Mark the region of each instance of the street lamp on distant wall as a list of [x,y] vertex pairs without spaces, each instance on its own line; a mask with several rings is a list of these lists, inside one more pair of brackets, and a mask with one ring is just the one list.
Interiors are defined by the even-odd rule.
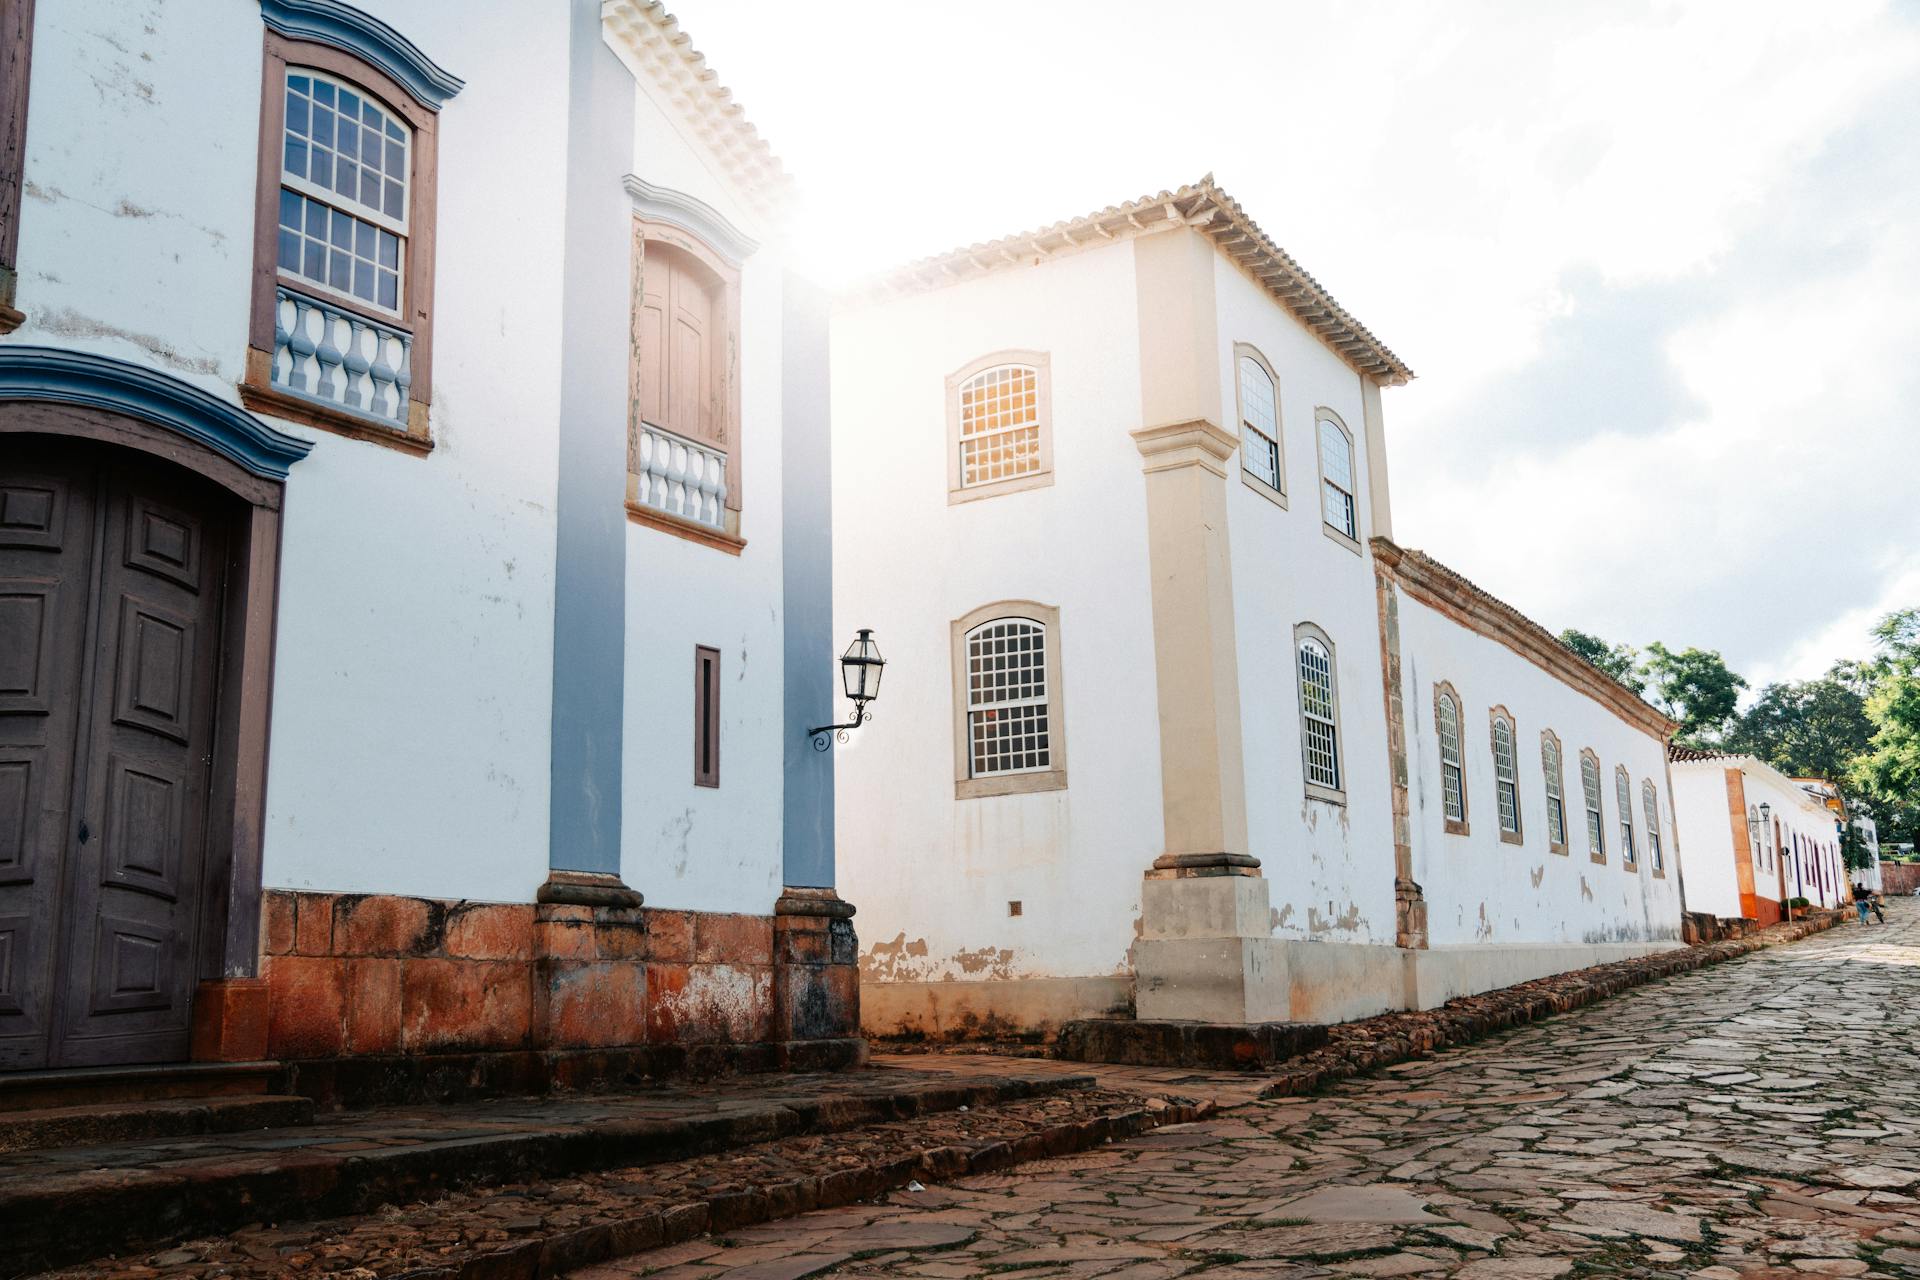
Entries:
[[877,697],[886,663],[872,638],[872,629],[862,628],[840,659],[842,681],[845,695],[854,705],[853,717],[846,723],[815,727],[807,730],[816,751],[826,751],[833,739],[846,743],[848,731],[859,727],[868,720],[867,705]]

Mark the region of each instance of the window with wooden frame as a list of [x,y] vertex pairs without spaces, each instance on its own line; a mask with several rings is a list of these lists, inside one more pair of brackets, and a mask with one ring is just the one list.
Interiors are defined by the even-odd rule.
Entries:
[[1052,484],[1053,480],[1050,359],[1044,351],[1006,350],[983,356],[946,378],[949,503],[958,503]]
[[1241,440],[1242,478],[1252,488],[1284,508],[1287,504],[1285,474],[1277,376],[1265,356],[1249,343],[1235,343],[1236,383]]
[[1465,835],[1470,834],[1464,772],[1461,724],[1461,701],[1451,685],[1444,682],[1435,686],[1435,721],[1440,759],[1444,831],[1449,834]]
[[1361,552],[1356,495],[1356,471],[1353,436],[1342,419],[1331,409],[1322,406],[1316,410],[1316,432],[1322,485],[1323,533],[1357,553]]
[[681,227],[636,217],[632,245],[632,294],[627,509],[632,520],[738,555],[745,543],[740,535],[741,491],[739,360],[739,267]]
[[1300,709],[1305,792],[1309,798],[1344,804],[1344,773],[1334,644],[1322,629],[1307,622],[1295,628],[1296,671]]
[[1604,822],[1602,807],[1602,786],[1600,765],[1596,754],[1590,749],[1583,749],[1580,755],[1580,768],[1590,860],[1596,863],[1605,863]]
[[1647,844],[1652,873],[1656,876],[1664,875],[1664,864],[1657,791],[1653,779],[1643,779],[1642,790],[1643,806],[1646,824]]
[[1630,776],[1625,766],[1616,766],[1616,799],[1619,815],[1623,868],[1632,869],[1637,865],[1638,852],[1633,819],[1633,799]]
[[1501,840],[1506,843],[1523,844],[1522,825],[1517,777],[1517,758],[1515,728],[1512,716],[1504,707],[1495,707],[1490,712],[1490,741],[1496,788],[1497,814]]
[[694,782],[696,786],[716,788],[720,785],[720,708],[721,686],[719,649],[707,646],[696,646],[694,693],[695,707],[694,742]]
[[1548,729],[1541,733],[1541,754],[1550,852],[1564,855],[1568,853],[1564,796],[1563,750],[1558,736]]
[[35,0],[6,0],[0,3],[0,334],[11,332],[24,322],[25,315],[16,308],[19,227],[24,181],[24,160]]
[[961,799],[1061,789],[1067,785],[1059,610],[1027,600],[985,605],[952,623],[955,723],[955,795]]
[[250,338],[241,399],[258,412],[420,454],[429,451],[438,107],[445,95],[426,100],[361,56],[329,44],[289,37],[271,28],[266,31]]

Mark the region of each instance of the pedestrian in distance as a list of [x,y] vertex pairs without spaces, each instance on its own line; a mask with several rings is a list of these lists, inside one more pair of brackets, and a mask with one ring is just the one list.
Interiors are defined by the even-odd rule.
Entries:
[[1866,925],[1868,912],[1870,906],[1871,893],[1866,887],[1856,884],[1853,888],[1854,904],[1857,910],[1858,922],[1862,925]]
[[1887,921],[1882,908],[1881,896],[1877,893],[1870,893],[1868,903],[1878,923],[1884,925]]

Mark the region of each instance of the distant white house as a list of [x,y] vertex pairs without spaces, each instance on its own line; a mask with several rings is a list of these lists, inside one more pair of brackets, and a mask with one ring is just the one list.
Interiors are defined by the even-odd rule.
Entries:
[[1815,906],[1839,906],[1851,897],[1840,848],[1838,822],[1826,799],[1753,756],[1674,747],[1671,752],[1674,793],[1685,860],[1687,910],[1729,919],[1745,919],[1765,925],[1780,921],[1793,899],[1803,898]]
[[1046,228],[929,258],[887,276],[837,308],[832,332],[837,626],[876,627],[891,659],[886,708],[840,763],[837,810],[842,879],[863,910],[863,1009],[876,1033],[1047,1028],[1074,1017],[1133,1007],[1143,1017],[1323,1021],[1434,1004],[1458,994],[1678,945],[1681,908],[1662,716],[1507,605],[1393,539],[1381,392],[1412,373],[1209,179]]

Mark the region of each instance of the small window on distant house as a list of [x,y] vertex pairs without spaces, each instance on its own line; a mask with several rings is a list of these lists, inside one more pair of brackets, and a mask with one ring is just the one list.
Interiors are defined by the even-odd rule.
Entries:
[[695,785],[706,787],[718,787],[720,760],[720,655],[717,649],[706,646],[697,646],[695,672]]
[[1502,708],[1495,708],[1491,714],[1490,732],[1495,778],[1499,826],[1502,840],[1509,843],[1522,843],[1522,832],[1518,790],[1514,724],[1509,714]]
[[1355,493],[1355,467],[1352,435],[1342,420],[1331,409],[1321,408],[1316,413],[1322,484],[1323,526],[1328,535],[1359,551],[1359,531]]
[[949,428],[949,501],[964,501],[1052,483],[1049,358],[1042,352],[1009,351],[982,358],[949,377],[947,384]]
[[1344,800],[1336,673],[1332,643],[1318,627],[1302,623],[1295,634],[1305,784],[1309,797],[1339,802]]
[[956,731],[956,797],[963,798],[1057,789],[1066,785],[1058,609],[1029,602],[1012,602],[984,607],[954,622]]
[[1267,496],[1285,506],[1285,482],[1276,378],[1270,365],[1256,349],[1246,343],[1235,344],[1237,360],[1237,384],[1241,430],[1242,474]]
[[1465,795],[1459,698],[1449,685],[1443,684],[1435,688],[1435,719],[1441,766],[1444,829],[1451,834],[1468,834],[1467,804]]
[[1583,749],[1580,758],[1581,775],[1590,857],[1595,862],[1605,862],[1604,827],[1601,773],[1598,758],[1590,749]]
[[1642,787],[1642,797],[1645,816],[1648,848],[1652,871],[1657,875],[1663,873],[1664,866],[1658,805],[1657,790],[1652,779],[1644,779]]
[[1616,766],[1616,799],[1619,815],[1623,865],[1631,867],[1637,863],[1638,854],[1633,821],[1633,799],[1629,773],[1624,766]]
[[1543,730],[1541,740],[1541,751],[1550,851],[1562,854],[1567,854],[1566,820],[1563,795],[1564,783],[1562,750],[1560,741],[1551,730]]

